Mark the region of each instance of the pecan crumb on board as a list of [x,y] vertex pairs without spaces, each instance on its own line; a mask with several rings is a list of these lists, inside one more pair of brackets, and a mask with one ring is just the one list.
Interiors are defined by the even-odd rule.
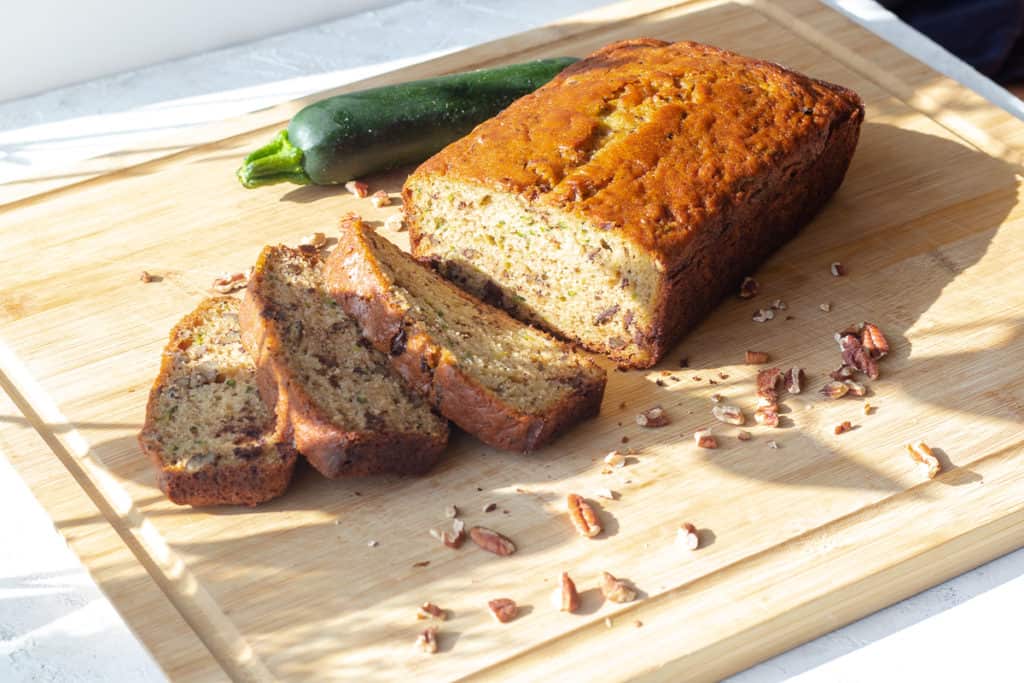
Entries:
[[352,180],[345,183],[344,186],[345,190],[354,195],[361,198],[366,198],[369,194],[369,188],[368,184],[362,181]]
[[593,538],[602,532],[602,526],[594,510],[583,498],[576,494],[569,494],[567,497],[567,509],[571,520],[575,528],[579,535],[588,538]]
[[437,630],[437,626],[429,626],[420,633],[415,642],[415,648],[419,651],[426,654],[433,654],[437,652],[438,647],[436,638]]
[[931,448],[924,441],[920,441],[915,444],[908,444],[906,447],[912,460],[922,466],[926,473],[929,479],[934,479],[941,471],[941,465]]
[[249,277],[249,272],[237,272],[235,273],[225,274],[215,279],[211,286],[213,290],[221,294],[225,294],[232,293],[241,289],[247,285]]
[[636,417],[636,422],[639,426],[647,428],[656,428],[665,426],[669,424],[669,418],[661,406],[656,406],[640,413]]
[[387,217],[384,222],[384,228],[395,231],[405,231],[405,224],[403,216],[398,212]]
[[712,409],[712,414],[718,421],[729,424],[740,426],[744,424],[746,420],[745,415],[739,407],[731,405],[715,405]]
[[560,584],[555,590],[552,595],[552,604],[561,611],[572,613],[576,612],[580,606],[580,598],[575,584],[566,571],[561,573]]
[[617,578],[608,572],[602,572],[601,581],[601,591],[605,598],[612,602],[621,603],[632,602],[636,597],[636,591],[626,582]]
[[493,618],[500,623],[507,623],[516,618],[518,614],[518,606],[513,600],[506,598],[499,598],[488,601],[488,608]]
[[681,525],[677,531],[677,536],[676,541],[682,547],[692,551],[697,549],[700,544],[700,538],[697,529],[693,524],[686,522]]
[[516,551],[516,547],[511,540],[499,533],[487,528],[479,526],[473,526],[469,532],[469,536],[478,546],[487,551],[500,556],[507,556],[512,554]]
[[695,431],[694,436],[695,443],[698,447],[708,449],[714,449],[718,448],[718,443],[716,438],[712,434],[710,429],[703,429]]
[[447,611],[441,608],[435,604],[430,602],[426,602],[421,605],[417,612],[417,620],[432,619],[443,621],[447,619]]

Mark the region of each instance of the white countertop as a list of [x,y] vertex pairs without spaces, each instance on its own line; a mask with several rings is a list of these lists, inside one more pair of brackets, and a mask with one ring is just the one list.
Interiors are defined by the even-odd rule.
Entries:
[[[392,5],[364,0],[338,4],[336,13],[330,15],[330,3],[316,2],[318,16],[348,16],[304,29],[0,103],[0,183],[43,172],[48,168],[128,147],[156,131],[169,130],[235,115],[523,30],[594,7],[588,0],[411,0]],[[1020,550],[749,669],[730,680],[746,683],[786,680],[813,681],[918,680],[1021,680],[1022,665],[1018,634],[1024,595],[1024,550]],[[100,592],[9,463],[0,456],[0,548],[0,681],[165,681],[162,672]],[[1023,119],[1023,103],[869,0],[827,0],[875,32]],[[70,54],[65,73],[47,73],[41,82],[61,82],[84,73]],[[8,26],[18,25],[17,9],[5,12]],[[266,34],[250,22],[244,30]],[[380,7],[352,14],[355,8]],[[20,19],[40,15],[35,9]]]

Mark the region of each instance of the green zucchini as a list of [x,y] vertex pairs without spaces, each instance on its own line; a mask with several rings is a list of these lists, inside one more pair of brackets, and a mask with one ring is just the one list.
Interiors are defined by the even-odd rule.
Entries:
[[534,91],[576,60],[572,58],[555,58],[462,73],[338,95],[309,105],[296,114],[285,131],[281,131],[272,142],[248,155],[237,172],[238,179],[248,188],[281,182],[326,185],[340,183],[405,164],[422,161],[496,114],[520,97]]

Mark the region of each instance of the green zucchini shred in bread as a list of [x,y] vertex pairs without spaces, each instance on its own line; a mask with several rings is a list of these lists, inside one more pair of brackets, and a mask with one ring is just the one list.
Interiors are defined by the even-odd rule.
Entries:
[[327,284],[346,310],[358,320],[363,333],[378,349],[388,353],[393,365],[414,389],[426,396],[448,419],[492,446],[511,450],[528,451],[541,447],[573,423],[598,413],[606,378],[604,370],[574,348],[475,299],[414,260],[409,255],[357,219],[344,222],[338,244],[326,265]]
[[380,473],[423,473],[437,461],[448,440],[448,425],[417,395],[407,390],[402,380],[391,369],[386,357],[363,340],[356,324],[338,305],[325,288],[320,256],[310,251],[279,246],[263,249],[247,288],[240,315],[243,341],[255,360],[260,393],[267,405],[274,407],[286,430],[292,434],[296,448],[324,475],[332,478]]
[[290,483],[297,455],[289,440],[277,430],[274,414],[265,407],[258,394],[253,362],[241,343],[238,316],[238,300],[227,296],[205,300],[172,330],[159,374],[150,393],[145,424],[138,438],[142,448],[157,466],[159,486],[174,503],[198,506],[225,504],[255,505],[282,494]]

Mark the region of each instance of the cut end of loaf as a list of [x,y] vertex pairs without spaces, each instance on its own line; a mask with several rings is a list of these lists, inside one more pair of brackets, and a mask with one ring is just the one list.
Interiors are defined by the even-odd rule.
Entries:
[[552,332],[627,364],[641,366],[653,363],[649,341],[655,334],[655,316],[651,304],[657,297],[660,272],[647,254],[612,231],[604,230],[581,217],[554,208],[535,205],[518,196],[434,175],[411,179],[406,188],[417,257],[434,265],[441,274],[489,304],[503,308],[519,319],[541,325]]

